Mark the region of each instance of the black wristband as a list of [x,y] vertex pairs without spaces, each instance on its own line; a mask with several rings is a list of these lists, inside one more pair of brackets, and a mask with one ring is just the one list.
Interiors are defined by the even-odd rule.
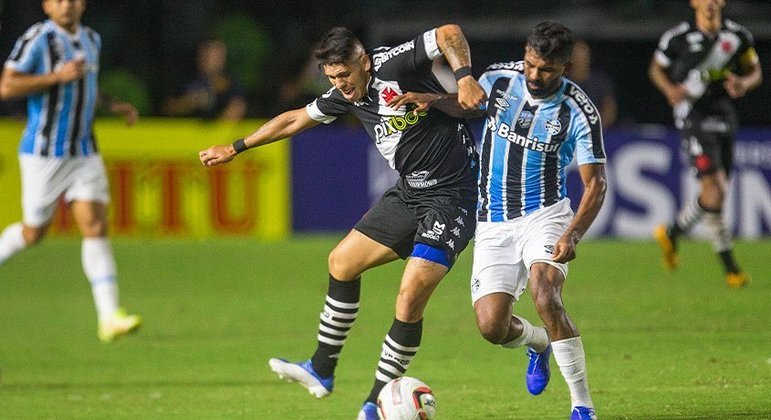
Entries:
[[247,145],[245,143],[243,138],[235,141],[232,145],[236,153],[237,154],[238,154],[248,149]]
[[472,75],[472,70],[470,66],[463,66],[454,71],[454,76],[456,80],[456,81],[460,81],[464,77]]

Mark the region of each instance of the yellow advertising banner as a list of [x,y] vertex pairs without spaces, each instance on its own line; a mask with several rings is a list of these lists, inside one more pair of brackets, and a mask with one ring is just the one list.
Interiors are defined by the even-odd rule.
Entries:
[[[106,165],[111,188],[110,231],[112,235],[134,236],[203,238],[208,236],[231,235],[251,236],[260,239],[279,239],[289,234],[291,214],[291,183],[289,143],[283,141],[243,153],[230,163],[212,168],[203,168],[198,159],[198,151],[215,144],[224,144],[255,131],[264,121],[250,120],[237,123],[174,119],[144,118],[135,126],[127,127],[121,120],[99,119],[95,127],[97,143]],[[17,161],[19,140],[23,129],[23,122],[0,120],[0,228],[21,219],[20,175]],[[76,234],[76,228],[63,205],[53,219],[51,233],[56,234]]]

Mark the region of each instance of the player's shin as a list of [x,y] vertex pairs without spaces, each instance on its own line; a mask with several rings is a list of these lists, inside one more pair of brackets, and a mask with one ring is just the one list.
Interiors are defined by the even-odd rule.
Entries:
[[381,354],[375,374],[375,381],[371,392],[366,401],[369,402],[375,402],[380,391],[386,383],[395,378],[403,376],[419,348],[422,336],[422,319],[415,323],[407,323],[394,319],[393,323],[390,330],[386,336],[382,346]]
[[118,292],[116,266],[109,239],[100,237],[83,238],[82,247],[82,265],[84,272],[90,283],[99,321],[107,320],[118,311]]
[[359,310],[360,290],[361,282],[360,278],[352,281],[340,281],[330,275],[328,291],[323,312],[320,315],[318,335],[318,346],[311,360],[314,370],[323,378],[331,376],[334,372],[340,354],[350,331],[356,319]]
[[588,385],[586,369],[585,354],[580,336],[552,342],[552,346],[554,358],[569,388],[573,407],[581,406],[586,407],[593,407]]

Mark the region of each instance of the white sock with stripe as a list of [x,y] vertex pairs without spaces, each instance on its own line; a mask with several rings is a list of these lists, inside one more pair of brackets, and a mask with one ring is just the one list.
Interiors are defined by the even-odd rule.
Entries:
[[113,316],[119,307],[118,300],[118,292],[116,266],[109,240],[106,238],[84,238],[82,244],[82,266],[85,274],[91,284],[92,292],[98,318],[101,321],[108,319]]

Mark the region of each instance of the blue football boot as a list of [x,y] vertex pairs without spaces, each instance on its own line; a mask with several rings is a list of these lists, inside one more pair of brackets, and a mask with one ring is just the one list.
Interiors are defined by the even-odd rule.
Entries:
[[594,409],[591,407],[577,406],[573,408],[570,419],[573,420],[597,420]]
[[269,361],[269,365],[272,371],[276,373],[280,379],[284,379],[290,382],[298,382],[303,386],[313,395],[318,398],[322,398],[327,396],[332,392],[334,385],[334,376],[323,378],[316,373],[310,360],[298,363],[293,363],[284,359],[272,358]]
[[366,402],[362,407],[358,414],[357,420],[379,420],[380,418],[378,412],[378,408],[376,404],[372,402]]
[[539,353],[528,347],[527,354],[530,359],[526,375],[526,383],[528,391],[533,395],[539,395],[547,386],[550,379],[550,369],[549,362],[552,351],[551,344],[543,352]]

